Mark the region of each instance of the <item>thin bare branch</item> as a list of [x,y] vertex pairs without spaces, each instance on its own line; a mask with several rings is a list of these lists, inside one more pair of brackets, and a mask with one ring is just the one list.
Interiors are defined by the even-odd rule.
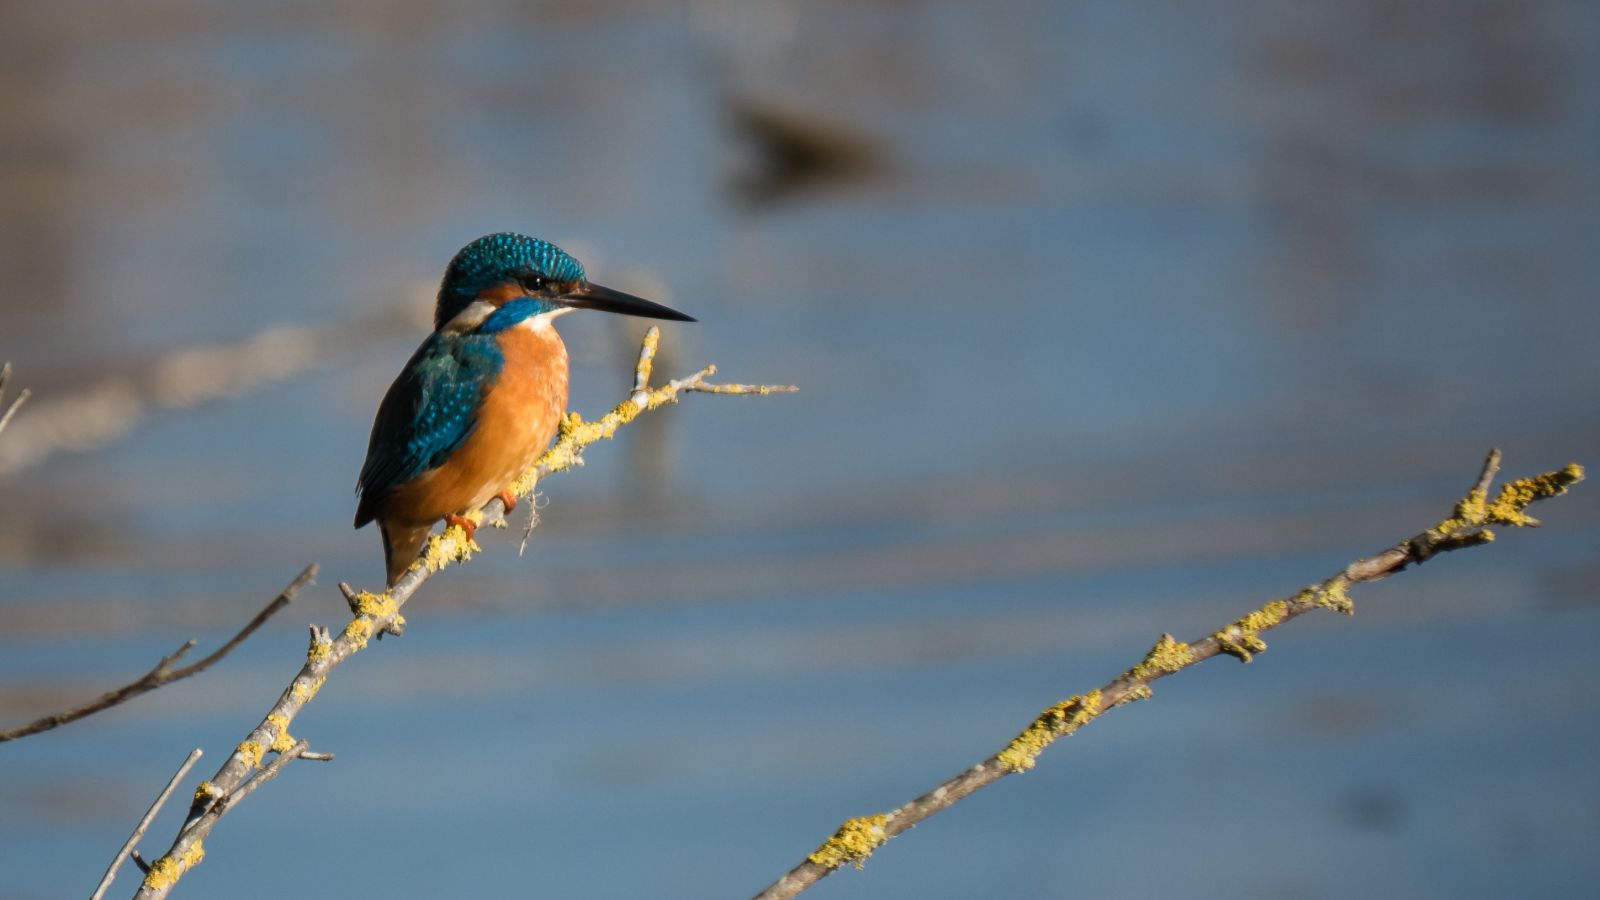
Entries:
[[1501,467],[1502,455],[1498,449],[1491,449],[1486,456],[1481,468],[1478,478],[1468,493],[1469,497],[1476,496],[1487,497],[1487,493],[1499,471]]
[[798,386],[788,385],[758,385],[734,383],[713,384],[702,382],[685,386],[683,390],[692,392],[722,394],[741,394],[764,395],[776,393],[793,393],[799,390]]
[[0,451],[0,478],[12,475],[62,453],[79,453],[101,447],[131,433],[157,411],[187,408],[226,397],[237,396],[331,363],[361,347],[412,327],[410,308],[390,305],[368,310],[341,321],[312,325],[272,325],[236,341],[178,348],[131,367],[123,367],[81,390],[37,401],[24,421],[18,422]]
[[[374,636],[400,633],[405,623],[401,608],[434,573],[469,559],[479,548],[457,524],[430,538],[421,556],[388,591],[377,594],[340,586],[353,617],[337,636],[313,626],[305,663],[268,712],[233,751],[213,778],[202,784],[186,820],[168,852],[152,866],[136,896],[140,900],[165,898],[178,880],[204,857],[203,841],[230,807],[229,796],[254,789],[263,779],[246,780],[270,751],[280,755],[269,764],[274,774],[296,755],[304,755],[304,745],[289,735],[289,726],[337,666],[366,647]],[[706,378],[716,371],[711,365],[693,375],[653,389],[648,386],[660,332],[653,326],[646,334],[635,372],[635,391],[601,418],[588,423],[575,413],[567,414],[555,443],[508,489],[513,497],[530,499],[540,478],[581,465],[583,448],[609,437],[640,414],[677,401],[682,393],[707,388]],[[505,504],[497,497],[467,516],[476,523],[504,520]],[[793,390],[790,386],[763,386],[738,393],[769,393]]]
[[1267,646],[1259,635],[1307,612],[1322,608],[1348,614],[1354,611],[1347,591],[1355,584],[1381,579],[1440,553],[1492,542],[1491,525],[1524,526],[1530,524],[1524,509],[1531,503],[1559,495],[1584,478],[1578,465],[1507,483],[1494,503],[1487,502],[1488,488],[1499,468],[1500,453],[1491,451],[1474,486],[1443,522],[1380,553],[1353,562],[1330,577],[1291,596],[1272,601],[1210,635],[1184,645],[1165,633],[1137,665],[1098,689],[1066,699],[1046,709],[1005,748],[904,805],[886,813],[851,818],[796,867],[755,896],[759,900],[785,900],[796,896],[844,864],[861,865],[882,843],[976,791],[1009,775],[1031,769],[1042,750],[1113,708],[1151,696],[1152,682],[1219,655],[1231,655],[1247,663]]
[[119,850],[92,894],[89,900],[100,900],[111,885],[123,861],[135,852],[135,847],[146,831],[160,809],[178,784],[203,754],[202,748],[194,748],[187,757],[146,812],[125,843]]
[[190,677],[206,670],[231,652],[273,615],[291,602],[298,591],[313,580],[318,570],[314,564],[307,567],[276,597],[236,634],[210,655],[185,667],[174,669],[170,667],[197,644],[191,639],[163,658],[139,679],[105,693],[93,700],[69,710],[48,715],[26,724],[0,732],[0,743],[49,730],[107,709],[176,681]]
[[[31,395],[31,391],[25,388],[21,391],[4,412],[0,414],[0,432],[4,430],[18,410],[28,399]],[[11,376],[12,368],[10,363],[0,364],[0,403],[4,400],[5,387]]]
[[236,806],[261,786],[276,777],[288,763],[297,758],[304,757],[307,751],[307,741],[301,740],[285,751],[279,754],[269,763],[264,766],[257,774],[231,793],[219,799],[215,807],[218,816]]

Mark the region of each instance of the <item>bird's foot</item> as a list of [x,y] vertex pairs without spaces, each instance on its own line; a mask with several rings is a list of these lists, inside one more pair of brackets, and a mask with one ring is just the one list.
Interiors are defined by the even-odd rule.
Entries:
[[447,528],[451,526],[457,526],[461,527],[465,534],[466,539],[469,544],[474,542],[477,524],[467,517],[455,514],[449,514],[444,517],[444,522]]
[[517,503],[516,496],[508,489],[496,495],[502,502],[504,506],[504,511],[507,515],[516,508]]

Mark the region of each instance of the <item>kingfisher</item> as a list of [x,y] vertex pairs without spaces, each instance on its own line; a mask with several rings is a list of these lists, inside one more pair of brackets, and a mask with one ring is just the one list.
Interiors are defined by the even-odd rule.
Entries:
[[378,409],[358,482],[355,528],[376,520],[383,544],[388,584],[391,588],[414,561],[436,522],[462,525],[471,540],[475,528],[465,515],[498,495],[509,512],[516,505],[508,486],[549,447],[565,412],[568,394],[568,353],[552,322],[573,309],[590,309],[651,318],[691,322],[695,319],[657,303],[589,282],[582,264],[554,244],[514,232],[483,236],[462,248],[448,265],[437,296],[433,329],[389,388]]

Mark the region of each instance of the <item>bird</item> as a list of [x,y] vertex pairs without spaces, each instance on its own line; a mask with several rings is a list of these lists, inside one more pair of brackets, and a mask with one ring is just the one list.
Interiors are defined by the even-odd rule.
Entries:
[[388,389],[377,410],[357,487],[356,529],[376,521],[382,542],[388,586],[392,588],[416,558],[436,522],[463,526],[470,541],[476,528],[465,515],[499,495],[508,512],[516,505],[508,485],[545,451],[558,431],[568,400],[568,355],[553,320],[578,308],[658,319],[691,322],[694,318],[652,301],[589,282],[582,264],[555,244],[517,233],[503,232],[484,236],[464,246],[448,264],[437,295],[433,328]]

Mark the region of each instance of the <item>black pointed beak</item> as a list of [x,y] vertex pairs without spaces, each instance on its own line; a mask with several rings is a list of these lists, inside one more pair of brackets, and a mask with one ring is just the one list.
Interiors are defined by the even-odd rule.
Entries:
[[580,287],[558,297],[557,302],[570,307],[588,309],[641,317],[678,321],[695,322],[694,318],[652,301],[599,285],[584,282]]

